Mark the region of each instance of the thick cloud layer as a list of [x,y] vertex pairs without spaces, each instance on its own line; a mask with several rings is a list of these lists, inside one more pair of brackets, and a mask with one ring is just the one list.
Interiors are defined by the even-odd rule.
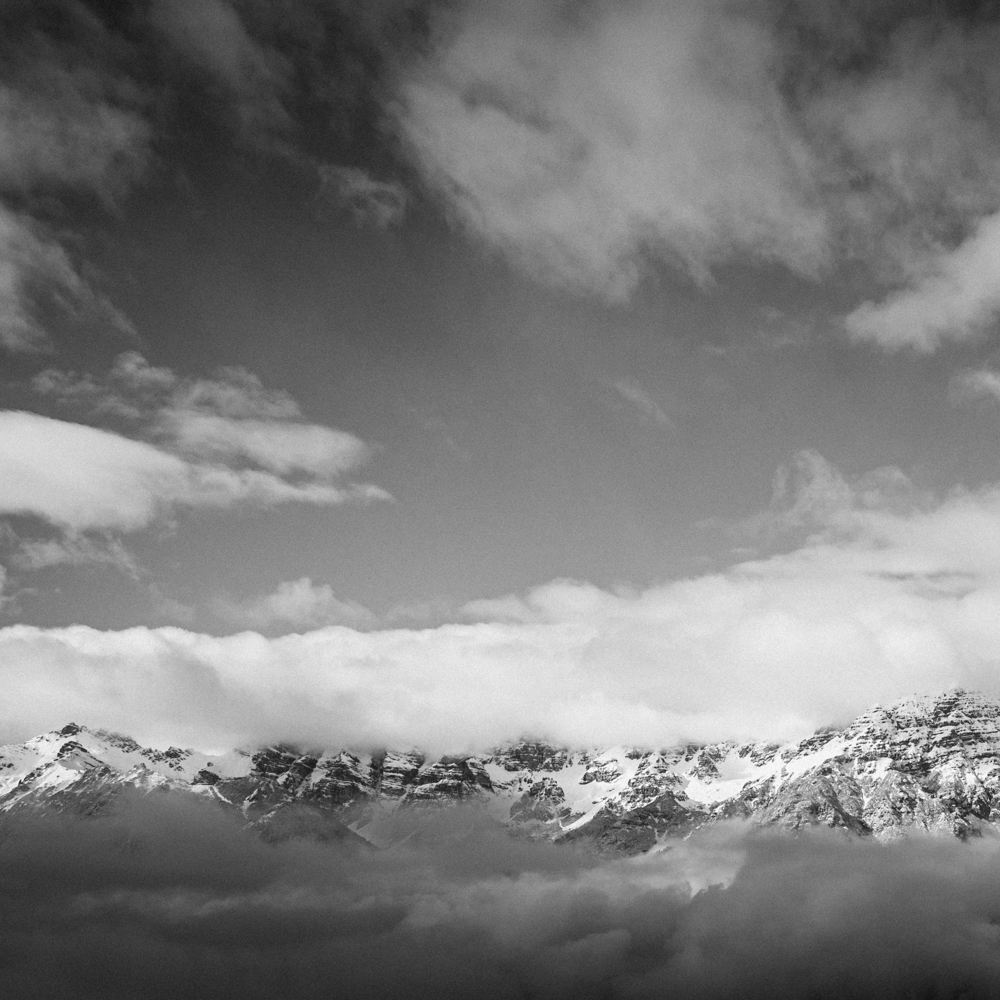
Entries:
[[6,874],[0,889],[0,918],[5,944],[0,960],[0,988],[5,996],[130,997],[337,997],[640,998],[668,996],[802,998],[949,996],[992,997],[1000,984],[996,928],[1000,918],[997,845],[924,840],[885,846],[833,836],[771,837],[718,828],[651,857],[596,865],[569,849],[515,841],[495,832],[438,829],[439,840],[380,853],[300,842],[266,846],[207,803],[182,805],[157,794],[97,820],[54,818],[4,822],[0,856]]
[[[270,639],[251,632],[219,638],[171,628],[103,632],[81,626],[59,629],[14,626],[0,631],[0,673],[6,694],[0,718],[7,738],[22,738],[74,721],[122,730],[148,742],[181,740],[207,747],[285,739],[322,745],[418,746],[442,752],[485,747],[528,733],[574,744],[662,745],[678,739],[790,738],[857,715],[874,703],[957,685],[997,692],[997,655],[1000,639],[1000,498],[995,488],[936,501],[914,488],[899,470],[883,468],[850,483],[816,454],[804,453],[777,483],[775,507],[745,530],[771,540],[806,538],[788,552],[740,564],[725,572],[634,591],[608,591],[574,581],[555,581],[522,596],[472,602],[450,623],[420,630],[329,627]],[[334,595],[300,581],[253,606],[231,609],[233,617],[258,614],[258,625],[345,612]]]

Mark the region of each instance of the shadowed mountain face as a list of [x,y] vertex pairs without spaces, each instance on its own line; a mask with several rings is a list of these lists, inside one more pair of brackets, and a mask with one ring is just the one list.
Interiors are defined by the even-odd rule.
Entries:
[[570,749],[535,741],[514,742],[485,754],[428,759],[417,750],[368,753],[278,746],[214,755],[173,747],[162,750],[143,747],[128,737],[75,725],[0,749],[0,810],[98,813],[124,789],[202,796],[238,813],[269,840],[303,836],[388,846],[430,824],[433,816],[460,803],[480,813],[483,821],[522,837],[588,845],[604,854],[635,854],[721,818],[738,817],[760,825],[794,830],[817,824],[889,841],[915,830],[947,833],[962,838],[1000,831],[1000,701],[958,690],[872,709],[841,730],[829,729],[788,745],[728,742],[655,750],[640,748]]

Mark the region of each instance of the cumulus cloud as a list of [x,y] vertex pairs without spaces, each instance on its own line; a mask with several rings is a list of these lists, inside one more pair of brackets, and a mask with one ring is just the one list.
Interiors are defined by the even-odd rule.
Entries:
[[725,826],[649,857],[597,865],[564,848],[518,841],[481,826],[474,836],[378,852],[301,842],[264,845],[212,804],[159,795],[128,799],[96,821],[63,816],[5,821],[0,853],[7,874],[0,889],[0,914],[8,946],[0,977],[5,995],[185,996],[314,997],[334,982],[342,996],[467,998],[573,998],[697,996],[708,1000],[942,996],[991,997],[1000,978],[996,949],[999,887],[996,845],[927,840],[886,846],[815,833],[794,838],[743,834]]
[[316,585],[307,576],[294,581],[281,582],[273,593],[240,601],[228,598],[218,600],[215,605],[216,614],[228,621],[241,627],[263,630],[294,627],[316,627],[330,625],[347,625],[357,628],[373,626],[377,620],[372,612],[357,602],[338,598],[329,584]]

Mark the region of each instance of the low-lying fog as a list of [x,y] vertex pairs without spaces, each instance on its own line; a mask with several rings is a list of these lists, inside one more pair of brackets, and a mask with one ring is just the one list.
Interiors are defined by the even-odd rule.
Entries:
[[210,805],[154,795],[121,802],[111,815],[88,819],[61,816],[5,818],[0,829],[0,997],[199,998],[521,998],[770,997],[993,997],[1000,991],[1000,844],[923,837],[887,846],[822,831],[796,837],[722,825],[652,856],[604,861],[565,847],[519,841],[489,828],[468,837],[469,817],[442,815],[435,830],[387,851],[305,841],[267,844]]

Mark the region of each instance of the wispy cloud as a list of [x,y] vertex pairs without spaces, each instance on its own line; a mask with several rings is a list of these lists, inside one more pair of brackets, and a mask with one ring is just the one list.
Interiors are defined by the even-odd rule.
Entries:
[[291,121],[281,99],[288,88],[289,64],[275,49],[262,44],[250,34],[238,10],[226,0],[155,0],[151,14],[152,24],[166,37],[172,48],[192,64],[205,72],[229,93],[233,109],[246,135],[251,138],[267,138],[272,131],[286,128]]
[[827,223],[814,195],[810,152],[794,128],[771,79],[775,54],[773,39],[749,18],[730,18],[719,3],[601,5],[578,19],[542,1],[491,6],[473,4],[457,13],[438,50],[410,73],[402,92],[399,128],[427,183],[439,192],[459,219],[535,276],[619,299],[629,295],[642,277],[645,253],[686,269],[697,281],[708,281],[711,265],[737,252],[784,263],[797,272],[814,273],[826,257]]
[[676,426],[660,405],[642,388],[632,383],[623,381],[616,381],[612,387],[619,396],[632,406],[643,423],[651,423],[662,428],[675,430]]
[[398,182],[376,180],[365,171],[359,168],[336,166],[327,164],[319,167],[322,195],[347,208],[352,214],[357,222],[383,229],[399,224],[405,215],[408,199],[405,188]]
[[139,531],[184,509],[268,508],[293,502],[324,506],[391,499],[385,491],[374,485],[341,481],[344,474],[368,460],[370,448],[352,434],[305,421],[297,404],[287,393],[266,389],[254,375],[241,369],[226,369],[216,378],[185,379],[168,369],[150,366],[139,354],[125,353],[106,376],[99,378],[49,370],[35,378],[35,390],[94,419],[115,420],[123,432],[21,411],[0,411],[0,514],[39,517],[59,533],[56,538],[22,539],[15,559],[22,568],[93,561],[114,565],[134,573],[135,566],[116,540],[118,534]]
[[113,206],[141,173],[147,163],[151,130],[138,109],[137,91],[124,82],[112,65],[101,64],[99,54],[109,51],[107,35],[100,22],[79,6],[66,4],[63,13],[66,25],[79,32],[67,31],[58,42],[43,29],[44,19],[27,11],[16,25],[17,15],[5,16],[2,48],[5,70],[0,81],[0,346],[12,351],[31,351],[46,347],[48,339],[37,317],[41,302],[97,318],[128,331],[128,321],[87,282],[66,250],[45,224],[42,206],[71,194],[88,196]]
[[1000,296],[994,276],[999,229],[994,214],[1000,193],[1000,134],[997,130],[1000,84],[993,67],[1000,28],[990,14],[959,20],[918,4],[862,12],[857,6],[651,2],[593,6],[578,15],[539,0],[470,5],[439,11],[437,43],[403,69],[396,123],[411,159],[455,219],[537,279],[618,300],[627,298],[650,269],[677,268],[705,287],[724,261],[775,262],[806,278],[828,273],[844,260],[865,259],[879,288],[902,288],[852,310],[846,321],[852,335],[890,349],[908,346],[924,351],[978,334],[1000,312]]
[[[36,390],[64,404],[79,406],[90,413],[116,416],[127,421],[150,442],[187,459],[235,466],[245,462],[271,475],[289,480],[300,475],[312,480],[312,485],[329,485],[338,474],[369,459],[369,448],[352,434],[304,421],[299,407],[287,393],[265,389],[256,375],[238,368],[223,369],[217,378],[183,378],[168,369],[151,366],[135,351],[120,355],[110,372],[101,380],[49,369],[34,379]],[[370,497],[379,496],[381,492],[371,487]]]

